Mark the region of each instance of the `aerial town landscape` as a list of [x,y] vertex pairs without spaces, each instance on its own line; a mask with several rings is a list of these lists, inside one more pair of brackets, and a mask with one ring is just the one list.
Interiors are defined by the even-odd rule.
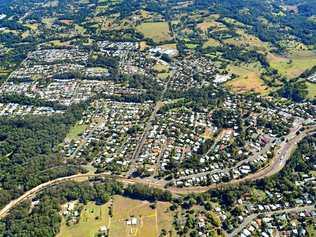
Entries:
[[316,236],[316,0],[92,0],[0,0],[0,237],[149,237],[178,236],[191,237]]

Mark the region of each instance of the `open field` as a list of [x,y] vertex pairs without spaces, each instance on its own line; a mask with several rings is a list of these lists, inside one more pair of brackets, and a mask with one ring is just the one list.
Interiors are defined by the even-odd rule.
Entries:
[[[106,226],[109,230],[109,236],[114,237],[127,237],[131,236],[140,237],[146,236],[147,237],[154,237],[159,236],[161,230],[172,231],[172,215],[167,210],[170,205],[170,203],[158,202],[156,208],[152,209],[149,202],[145,201],[135,200],[120,196],[114,196],[112,210],[113,216],[109,217],[109,206],[111,205],[111,201],[104,205],[97,206],[93,203],[89,203],[86,205],[81,213],[79,223],[71,226],[66,226],[65,221],[62,221],[61,231],[57,237],[93,237],[98,231],[101,226]],[[137,218],[137,225],[127,225],[127,221],[133,217]]]
[[53,18],[44,18],[42,19],[42,23],[46,25],[48,28],[52,27],[52,26],[54,22],[57,18],[51,17]]
[[315,64],[316,66],[316,52],[310,51],[303,51],[301,52],[293,54],[286,56],[281,56],[270,54],[268,56],[268,60],[272,68],[276,69],[282,75],[290,79],[297,77],[306,70],[312,68]]
[[309,99],[316,99],[316,83],[306,82],[307,88],[308,93],[307,96]]
[[25,24],[26,27],[33,31],[37,31],[39,26],[38,24],[34,23],[32,24]]
[[170,34],[169,27],[167,22],[145,22],[147,23],[143,23],[136,27],[138,31],[142,33],[145,37],[145,38],[149,38],[158,43],[165,41],[171,40],[172,38]]
[[270,49],[269,45],[266,43],[262,41],[257,37],[253,35],[246,33],[245,30],[239,29],[235,31],[239,36],[240,37],[229,38],[231,39],[224,40],[224,43],[231,45],[234,45],[240,47],[250,47],[257,50],[265,52],[268,52]]
[[56,237],[95,237],[95,234],[98,233],[99,228],[102,226],[108,225],[110,219],[108,214],[109,208],[109,203],[104,205],[97,205],[91,202],[84,207],[80,215],[80,219],[78,224],[67,226],[65,222],[64,218],[63,218],[60,230],[60,233]]
[[177,49],[177,45],[175,44],[166,44],[158,46],[161,47],[163,49],[169,49],[176,50]]
[[168,65],[167,65],[160,63],[156,63],[158,64],[155,64],[153,68],[156,72],[160,73],[164,73],[169,71],[169,69]]
[[201,23],[200,22],[197,26],[197,28],[205,32],[206,31],[210,28],[210,29],[214,29],[218,30],[227,29],[227,28],[223,23],[215,21],[215,20],[211,21],[205,21]]
[[66,139],[72,140],[77,139],[80,135],[80,134],[84,132],[88,125],[81,125],[77,124],[71,128],[68,133],[66,137]]
[[210,38],[203,44],[203,48],[212,47],[216,47],[221,45],[221,43],[217,40]]
[[269,92],[268,87],[264,85],[264,83],[260,78],[260,72],[258,68],[257,68],[253,65],[248,65],[234,66],[230,65],[228,69],[229,71],[237,76],[238,77],[226,83],[226,86],[230,89],[238,93],[251,92],[251,91],[264,95],[268,93]]

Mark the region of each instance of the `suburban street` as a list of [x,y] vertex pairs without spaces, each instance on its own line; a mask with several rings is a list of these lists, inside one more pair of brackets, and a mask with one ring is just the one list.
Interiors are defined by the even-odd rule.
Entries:
[[22,195],[18,198],[12,201],[3,208],[0,212],[0,219],[4,218],[11,210],[24,201],[33,197],[37,194],[45,189],[67,182],[71,181],[86,180],[90,178],[99,177],[106,177],[114,179],[126,185],[131,184],[141,184],[148,185],[151,187],[158,188],[170,191],[172,194],[177,195],[192,193],[196,193],[205,192],[211,189],[223,189],[230,186],[265,178],[273,175],[279,172],[285,166],[286,162],[291,156],[292,152],[295,150],[297,143],[307,136],[314,134],[316,127],[314,126],[300,133],[299,135],[294,137],[286,143],[281,144],[281,146],[275,157],[271,160],[270,164],[266,167],[253,174],[251,174],[241,179],[238,179],[227,182],[228,183],[214,184],[209,186],[201,187],[178,188],[174,187],[166,188],[161,183],[157,183],[149,182],[145,180],[141,179],[130,179],[123,176],[114,176],[108,173],[92,174],[79,174],[66,177],[62,177],[54,180],[49,181],[38,186],[28,191]]
[[228,234],[228,237],[232,237],[236,236],[255,219],[261,214],[263,214],[269,216],[273,215],[274,214],[289,213],[307,211],[315,211],[316,209],[315,207],[311,205],[311,206],[296,207],[294,208],[285,209],[274,211],[258,213],[252,214],[245,218],[242,224],[237,227],[232,233]]

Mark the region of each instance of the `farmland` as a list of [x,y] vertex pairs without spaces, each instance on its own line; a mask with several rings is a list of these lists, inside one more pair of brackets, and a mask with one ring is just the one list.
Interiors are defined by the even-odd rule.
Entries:
[[306,70],[311,68],[312,67],[316,64],[316,53],[312,51],[303,51],[299,53],[298,52],[291,54],[287,56],[281,56],[270,54],[268,56],[268,60],[272,68],[276,69],[281,75],[286,77],[290,79],[297,77]]
[[85,206],[84,207],[81,213],[79,223],[74,225],[68,226],[66,224],[65,219],[62,220],[62,224],[61,226],[60,233],[56,236],[59,237],[94,237],[95,235],[98,231],[101,226],[106,225],[108,224],[110,219],[109,220],[108,210],[109,204],[101,205],[103,206],[95,205],[94,203],[90,202]]
[[[60,234],[56,237],[94,237],[98,232],[101,226],[106,226],[109,230],[109,236],[116,237],[131,236],[142,237],[140,236],[152,237],[157,236],[161,233],[162,229],[173,232],[172,227],[172,214],[167,210],[170,205],[170,203],[158,202],[155,209],[151,208],[148,201],[135,200],[120,196],[114,196],[111,201],[104,205],[97,205],[91,202],[83,207],[78,224],[67,226],[64,217],[63,219]],[[137,219],[137,225],[128,225],[127,220],[133,217]],[[112,218],[109,214],[109,208],[112,204]]]
[[253,65],[245,65],[243,66],[231,66],[229,67],[229,71],[237,76],[236,78],[226,83],[226,86],[234,91],[239,93],[248,92],[252,91],[261,94],[267,94],[269,91],[262,80],[260,78],[260,71]]
[[269,45],[266,43],[261,41],[260,39],[253,35],[248,34],[244,31],[245,30],[239,29],[235,32],[240,36],[224,40],[224,43],[241,47],[248,47],[259,50],[260,51],[267,52],[269,49]]
[[154,42],[158,43],[166,41],[173,39],[172,38],[170,34],[169,27],[167,22],[145,22],[147,23],[143,23],[136,27],[138,31],[142,33],[145,37],[145,38],[149,38],[153,40]]
[[307,82],[306,82],[308,94],[307,93],[307,97],[311,99],[315,99],[316,97],[316,85],[315,83]]

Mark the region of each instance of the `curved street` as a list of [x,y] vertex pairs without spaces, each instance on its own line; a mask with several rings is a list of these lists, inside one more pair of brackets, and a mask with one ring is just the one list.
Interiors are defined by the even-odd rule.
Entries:
[[211,189],[223,189],[235,185],[233,186],[239,185],[243,183],[257,180],[265,178],[273,175],[279,172],[285,166],[286,162],[291,156],[292,152],[296,149],[297,143],[301,141],[304,138],[310,135],[315,134],[316,126],[313,126],[290,139],[286,142],[283,142],[278,150],[276,155],[272,159],[268,166],[262,169],[257,172],[240,179],[232,180],[226,183],[214,184],[209,186],[201,187],[177,188],[175,187],[165,188],[163,184],[151,182],[144,180],[136,178],[134,179],[130,179],[123,176],[114,176],[108,173],[92,174],[80,174],[64,177],[58,178],[39,185],[36,187],[26,192],[22,195],[16,199],[7,204],[0,212],[0,219],[4,218],[12,209],[24,201],[33,197],[44,189],[64,183],[71,181],[78,181],[82,179],[88,180],[87,179],[95,177],[105,177],[112,178],[125,184],[143,184],[148,186],[162,189],[167,190],[176,195],[179,194],[198,193],[205,192]]
[[236,236],[245,228],[255,219],[261,214],[263,214],[269,216],[274,215],[272,214],[290,213],[298,212],[311,211],[315,211],[316,209],[314,206],[304,206],[300,207],[297,207],[285,209],[281,209],[281,210],[267,212],[257,213],[252,214],[245,218],[245,219],[232,233],[228,234],[228,237],[232,237]]

